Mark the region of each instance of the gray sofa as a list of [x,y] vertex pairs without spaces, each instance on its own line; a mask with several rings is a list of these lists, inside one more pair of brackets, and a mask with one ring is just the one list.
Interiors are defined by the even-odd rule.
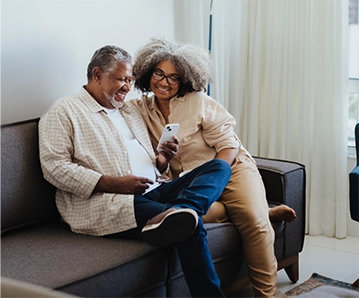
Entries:
[[[158,248],[153,247],[143,242],[82,235],[72,233],[66,224],[61,221],[55,203],[55,188],[43,179],[38,156],[38,118],[1,126],[1,274],[4,279],[28,283],[78,296],[88,297],[185,297],[189,295],[176,252],[171,246]],[[298,281],[298,256],[302,249],[304,240],[305,210],[305,166],[293,162],[256,158],[267,192],[268,202],[272,204],[287,204],[296,210],[297,218],[292,224],[281,222],[272,223],[276,231],[275,251],[278,262],[278,270],[284,268],[292,282]],[[206,224],[211,254],[225,293],[230,294],[249,284],[245,264],[241,250],[241,238],[231,223]],[[8,293],[2,293],[3,297],[12,295]]]

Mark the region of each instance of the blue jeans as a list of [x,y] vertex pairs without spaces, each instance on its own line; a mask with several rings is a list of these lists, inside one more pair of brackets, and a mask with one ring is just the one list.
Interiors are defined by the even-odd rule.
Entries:
[[146,225],[147,221],[162,212],[172,207],[189,208],[195,210],[199,217],[198,226],[190,237],[183,241],[174,244],[177,250],[187,284],[193,297],[224,297],[220,287],[220,280],[215,270],[209,250],[206,236],[207,234],[201,218],[208,210],[212,203],[216,201],[229,181],[231,174],[231,168],[227,162],[219,159],[214,159],[194,169],[182,177],[178,178],[166,183],[161,184],[159,187],[144,195],[135,195],[134,200],[134,204],[137,227],[133,229],[110,236],[132,239],[141,239],[141,230]]

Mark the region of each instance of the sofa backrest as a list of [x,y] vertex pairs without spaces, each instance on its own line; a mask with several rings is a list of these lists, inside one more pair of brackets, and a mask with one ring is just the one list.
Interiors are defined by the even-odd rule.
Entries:
[[36,222],[57,218],[59,217],[55,202],[55,188],[43,178],[39,157],[38,134],[38,126],[39,118],[29,120],[10,124],[1,125],[1,233],[9,230]]

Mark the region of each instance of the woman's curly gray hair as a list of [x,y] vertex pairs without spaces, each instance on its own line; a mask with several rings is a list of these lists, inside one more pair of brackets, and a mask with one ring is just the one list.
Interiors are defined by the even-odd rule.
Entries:
[[145,93],[150,93],[150,81],[152,73],[158,63],[165,60],[171,61],[175,66],[178,72],[181,80],[178,94],[179,98],[189,92],[206,90],[207,83],[211,81],[212,65],[208,51],[190,44],[181,44],[173,42],[164,37],[156,37],[158,38],[153,38],[145,45],[136,52],[135,57],[135,61],[133,67],[133,72],[135,79],[135,88]]

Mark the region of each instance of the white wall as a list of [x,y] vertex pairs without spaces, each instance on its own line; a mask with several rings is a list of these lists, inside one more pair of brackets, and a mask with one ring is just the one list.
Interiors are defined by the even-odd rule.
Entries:
[[[173,39],[175,33],[174,0],[1,0],[1,124],[6,123],[40,117],[51,105],[55,100],[63,96],[78,92],[81,86],[86,84],[86,69],[91,57],[95,50],[107,44],[119,45],[134,55],[135,50],[153,36],[165,35]],[[127,98],[138,94],[132,91]]]

